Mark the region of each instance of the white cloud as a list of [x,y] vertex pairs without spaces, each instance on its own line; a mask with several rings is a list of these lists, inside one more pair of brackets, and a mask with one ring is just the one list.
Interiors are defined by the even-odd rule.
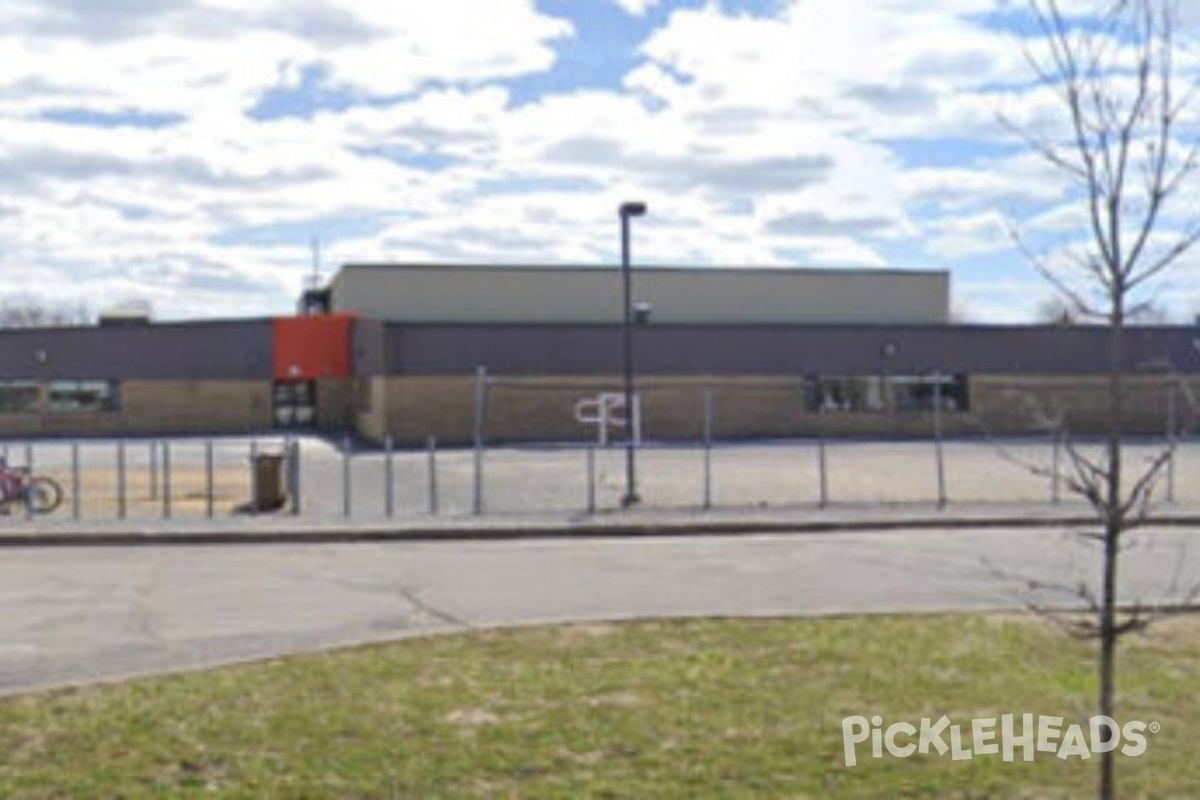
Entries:
[[[996,7],[992,0],[869,0],[782,2],[775,16],[725,12],[718,3],[669,12],[624,74],[603,74],[585,90],[568,84],[533,99],[505,79],[546,73],[583,32],[528,0],[391,0],[118,0],[100,5],[80,0],[0,1],[0,154],[7,166],[0,180],[0,297],[30,280],[112,299],[135,291],[168,315],[288,311],[307,271],[309,236],[326,237],[326,261],[396,258],[522,261],[616,261],[616,205],[632,197],[649,202],[651,214],[637,223],[636,254],[641,261],[684,263],[930,266],[1003,255],[991,226],[998,213],[1027,218],[1035,230],[1052,233],[1069,220],[1063,185],[1030,153],[990,152],[908,163],[896,141],[935,151],[941,141],[1013,141],[996,122],[997,109],[1038,130],[1052,130],[1057,110],[1050,92],[1030,87],[1018,40],[971,17]],[[316,80],[327,101],[307,114],[265,121],[247,115],[268,93],[294,92]],[[81,109],[100,115],[134,111],[167,115],[159,129],[66,125],[42,117]],[[651,1],[617,0],[644,25]],[[260,232],[256,243],[236,232]]]
[[217,109],[225,113],[241,113],[264,91],[276,85],[296,85],[305,65],[324,66],[331,84],[371,96],[410,93],[426,82],[486,81],[544,70],[554,62],[551,44],[574,33],[568,22],[537,13],[531,0],[441,0],[437,3],[346,0],[335,5],[309,0],[251,0],[229,4],[221,0],[177,0],[157,6],[141,3],[91,4],[74,1],[43,3],[33,13],[24,2],[0,1],[0,56],[7,62],[2,81],[12,94],[41,101],[33,106],[81,102],[91,107],[168,109],[194,115]]
[[659,0],[614,0],[625,12],[635,17],[640,17],[644,16],[647,10],[652,7],[658,5]]
[[951,259],[959,259],[970,256],[1001,253],[1011,253],[1015,247],[1010,235],[1009,222],[998,212],[984,212],[979,214],[942,218],[928,225],[928,241],[927,248],[931,253]]

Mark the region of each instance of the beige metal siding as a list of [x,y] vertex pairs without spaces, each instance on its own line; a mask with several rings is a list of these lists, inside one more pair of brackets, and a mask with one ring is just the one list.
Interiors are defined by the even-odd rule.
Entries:
[[[664,323],[947,323],[950,281],[947,273],[876,270],[831,270],[695,268],[691,269],[634,268],[633,301],[653,304],[652,321]],[[623,311],[620,269],[421,266],[353,265],[344,268],[332,284],[333,308],[371,318],[419,323],[618,322]]]

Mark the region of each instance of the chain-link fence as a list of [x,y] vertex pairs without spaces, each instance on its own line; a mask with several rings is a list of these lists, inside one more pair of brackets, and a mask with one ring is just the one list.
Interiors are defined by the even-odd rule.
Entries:
[[[436,516],[606,513],[623,507],[630,488],[630,456],[634,467],[632,487],[642,508],[689,510],[809,508],[898,504],[1024,506],[1081,503],[1065,486],[1071,467],[1063,442],[1055,437],[879,440],[819,438],[752,441],[643,442],[629,449],[624,442],[489,445],[443,448],[431,441],[424,447],[388,447],[347,440],[265,437],[258,439],[8,442],[8,466],[52,479],[61,488],[61,504],[49,514],[31,513],[17,494],[6,505],[8,522],[81,520],[139,523],[237,518],[270,513],[279,518],[317,521],[409,519]],[[1154,498],[1159,502],[1200,503],[1200,443],[1180,436],[1158,482]],[[1138,439],[1127,444],[1125,457],[1132,470],[1149,463],[1169,444],[1164,440]],[[262,464],[278,463],[277,488],[262,488]],[[1075,445],[1100,458],[1101,444],[1091,440]]]
[[[813,380],[716,382],[700,380],[648,383],[631,396],[601,380],[545,382],[498,380],[479,373],[470,442],[446,447],[432,438],[419,445],[299,436],[0,442],[7,469],[50,478],[61,490],[61,504],[49,515],[28,508],[19,481],[1,480],[10,524],[32,520],[144,522],[226,519],[271,513],[281,518],[315,521],[408,519],[443,516],[587,515],[621,509],[636,495],[639,507],[688,510],[813,508],[897,504],[1027,506],[1082,503],[1067,487],[1073,468],[1071,450],[1103,458],[1099,439],[1074,439],[1033,413],[1023,428],[1008,420],[1003,431],[993,430],[952,378],[890,385],[905,388],[886,397],[886,382]],[[1143,434],[1128,440],[1125,458],[1132,477],[1167,449],[1171,453],[1155,487],[1155,502],[1200,503],[1200,448],[1189,433],[1194,412],[1186,394],[1165,394],[1161,386],[1145,390],[1140,422]]]
[[[253,474],[251,457],[260,448],[259,439],[222,439],[80,440],[0,441],[2,507],[7,516],[52,519],[139,521],[173,519],[218,518],[253,509]],[[27,488],[31,478],[53,485],[54,502],[34,499]],[[264,439],[264,444],[282,452],[283,439]]]

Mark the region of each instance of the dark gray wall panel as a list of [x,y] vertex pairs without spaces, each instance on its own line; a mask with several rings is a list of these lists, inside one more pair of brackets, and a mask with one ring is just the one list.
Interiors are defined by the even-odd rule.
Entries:
[[386,327],[382,322],[371,320],[360,320],[355,322],[352,341],[353,352],[352,362],[354,376],[361,378],[382,375],[385,369]]
[[273,332],[271,320],[237,321],[18,330],[0,330],[0,378],[37,378],[41,377],[129,379],[271,379],[272,372]]
[[[1096,374],[1107,367],[1107,333],[1099,327],[1019,326],[749,326],[653,325],[634,331],[637,370],[661,375],[886,374],[922,374],[934,371],[1003,374]],[[382,369],[389,374],[452,374],[469,372],[481,364],[497,375],[614,374],[622,369],[620,326],[585,325],[387,325]],[[1124,353],[1127,371],[1200,373],[1200,332],[1189,326],[1129,329]]]
[[[1106,370],[1107,336],[1103,328],[1040,326],[784,326],[653,325],[634,330],[638,372],[671,375],[923,374],[936,370],[982,374],[1096,374]],[[98,327],[0,331],[0,379],[58,377],[128,379],[271,379],[273,332],[271,319],[114,327]],[[479,364],[500,375],[611,375],[621,372],[621,328],[607,325],[409,325],[364,321],[357,323],[354,340],[355,374],[363,377],[381,374],[468,374]],[[1127,371],[1200,373],[1200,330],[1187,326],[1130,329],[1125,346]]]

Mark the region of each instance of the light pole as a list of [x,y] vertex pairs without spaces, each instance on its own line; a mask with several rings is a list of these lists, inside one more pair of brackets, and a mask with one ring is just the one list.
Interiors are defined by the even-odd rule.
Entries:
[[636,487],[634,430],[633,379],[634,372],[633,357],[630,246],[630,218],[645,215],[647,209],[646,204],[641,202],[628,202],[620,204],[619,213],[621,228],[623,296],[623,354],[625,413],[627,431],[626,442],[626,492],[621,501],[622,507],[628,507],[640,502]]

